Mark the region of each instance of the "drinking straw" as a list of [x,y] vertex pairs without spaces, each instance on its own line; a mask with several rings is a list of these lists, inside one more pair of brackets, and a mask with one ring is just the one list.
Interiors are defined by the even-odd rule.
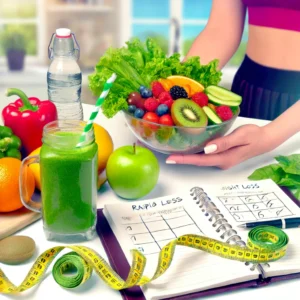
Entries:
[[89,120],[84,128],[83,132],[80,137],[79,142],[76,146],[76,147],[80,147],[85,141],[86,140],[86,136],[90,129],[92,128],[93,124],[94,121],[98,114],[100,108],[109,92],[112,86],[114,81],[116,80],[117,76],[114,72],[111,77],[108,79],[104,85],[103,91],[102,92],[99,98],[97,99],[94,110],[93,111],[90,116]]

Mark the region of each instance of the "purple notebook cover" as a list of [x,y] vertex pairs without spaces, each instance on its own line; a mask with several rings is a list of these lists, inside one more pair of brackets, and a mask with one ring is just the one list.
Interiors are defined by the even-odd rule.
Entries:
[[[118,241],[110,227],[108,222],[105,217],[102,209],[98,209],[98,219],[96,229],[99,237],[108,257],[111,266],[125,281],[129,273],[130,267]],[[300,278],[300,273],[293,274],[273,277],[262,280],[261,279],[248,281],[207,290],[174,297],[164,298],[162,299],[171,300],[182,300],[193,299],[226,292],[232,291],[243,288],[255,287],[259,287],[267,285],[271,283],[289,279]],[[131,288],[125,289],[120,291],[123,299],[128,300],[146,300],[146,299],[140,287],[136,286]],[[288,190],[283,188],[284,192],[299,206],[300,206],[299,202]]]

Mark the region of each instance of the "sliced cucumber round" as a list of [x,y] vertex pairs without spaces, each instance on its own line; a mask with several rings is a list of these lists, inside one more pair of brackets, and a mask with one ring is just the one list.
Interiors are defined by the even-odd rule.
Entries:
[[232,107],[236,107],[240,105],[240,101],[234,101],[226,100],[222,100],[216,97],[211,94],[208,93],[207,95],[209,99],[209,102],[213,103],[211,104],[220,105],[224,105]]
[[209,121],[213,124],[218,124],[222,123],[222,121],[220,117],[216,114],[214,110],[207,106],[203,106],[205,107],[202,107],[207,116]]
[[211,85],[206,88],[206,92],[221,100],[233,101],[241,103],[242,101],[242,97],[222,87]]

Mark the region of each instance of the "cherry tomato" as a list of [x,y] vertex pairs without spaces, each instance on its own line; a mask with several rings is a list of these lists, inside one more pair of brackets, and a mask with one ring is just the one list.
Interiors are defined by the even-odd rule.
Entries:
[[[143,117],[144,120],[154,123],[158,123],[159,121],[159,117],[156,113],[152,112],[147,112]],[[158,126],[144,122],[144,127],[147,127],[153,129],[151,130],[156,130],[160,127]]]
[[174,123],[172,119],[171,115],[167,114],[164,115],[159,118],[159,122],[157,123],[164,125],[173,126],[174,124]]
[[144,109],[144,101],[145,101],[138,92],[133,92],[129,94],[128,99],[127,101],[129,105],[135,105],[137,108]]
[[156,113],[152,112],[147,112],[143,117],[143,119],[149,121],[149,122],[158,123],[159,119],[159,117]]

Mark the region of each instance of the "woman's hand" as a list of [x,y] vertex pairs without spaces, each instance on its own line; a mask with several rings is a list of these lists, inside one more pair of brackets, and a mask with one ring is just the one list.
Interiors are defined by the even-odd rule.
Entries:
[[256,125],[245,125],[238,128],[228,135],[209,142],[204,149],[205,154],[183,155],[170,155],[165,163],[172,164],[190,164],[198,166],[215,166],[224,169],[228,169],[250,158],[272,150],[277,146],[272,140],[273,134],[270,134],[266,127],[260,127]]

